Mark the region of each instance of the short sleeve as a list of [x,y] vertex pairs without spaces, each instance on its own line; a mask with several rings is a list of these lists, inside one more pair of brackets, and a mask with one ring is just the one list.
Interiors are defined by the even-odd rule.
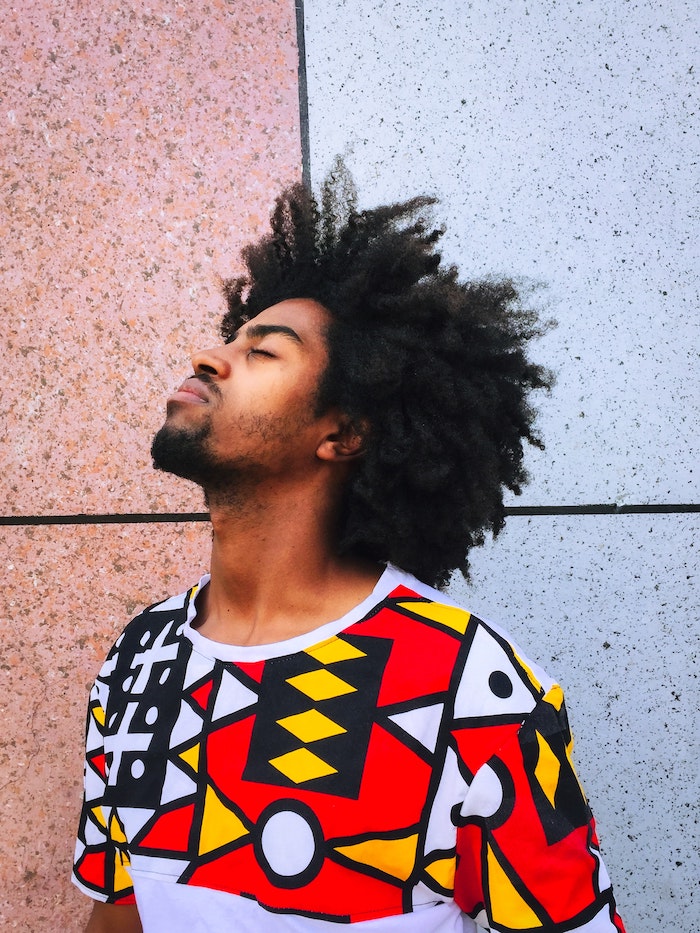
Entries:
[[461,810],[457,847],[458,858],[455,882],[455,898],[463,911],[487,928],[504,933],[517,930],[582,931],[589,933],[625,933],[623,923],[617,914],[610,882],[600,854],[594,821],[571,761],[572,741],[561,690],[556,684],[538,702],[517,731],[480,767],[473,779]]
[[81,891],[94,899],[111,903],[130,904],[135,902],[129,868],[129,857],[124,833],[116,814],[103,805],[103,800],[109,765],[104,745],[105,721],[107,706],[109,671],[113,663],[111,655],[94,685],[89,698],[86,728],[86,748],[84,778],[84,792],[75,852],[72,881]]

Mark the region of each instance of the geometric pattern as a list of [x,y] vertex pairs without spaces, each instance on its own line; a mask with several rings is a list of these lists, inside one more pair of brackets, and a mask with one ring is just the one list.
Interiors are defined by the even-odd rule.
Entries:
[[[477,923],[497,931],[554,930],[623,931],[599,852],[594,824],[571,762],[571,737],[560,688],[540,676],[501,634],[467,612],[430,597],[409,577],[390,569],[397,586],[359,621],[303,650],[254,662],[225,660],[194,649],[186,627],[196,589],[143,612],[133,621],[110,653],[92,691],[87,722],[85,790],[73,881],[94,898],[129,904],[143,871],[183,887],[196,886],[253,899],[267,909],[342,923],[395,916],[452,898]],[[237,898],[232,897],[230,926],[235,928]]]

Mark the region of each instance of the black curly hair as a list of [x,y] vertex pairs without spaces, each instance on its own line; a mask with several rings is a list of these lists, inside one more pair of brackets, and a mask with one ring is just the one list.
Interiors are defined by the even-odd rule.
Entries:
[[527,400],[530,390],[550,387],[551,373],[527,359],[526,342],[546,330],[535,313],[524,308],[512,281],[459,282],[457,268],[444,266],[436,246],[443,232],[428,219],[433,198],[423,197],[358,212],[353,180],[339,159],[323,185],[320,205],[308,187],[296,183],[278,197],[271,218],[271,232],[242,252],[248,273],[223,283],[228,307],[220,328],[228,343],[238,328],[266,308],[289,298],[314,299],[332,315],[327,335],[329,362],[318,390],[318,412],[336,405],[356,425],[369,425],[365,450],[348,488],[341,524],[340,551],[398,565],[433,586],[444,586],[455,568],[467,575],[469,549],[484,542],[485,531],[497,534],[504,524],[503,488],[519,493],[527,478],[523,465],[523,442],[543,446],[533,429],[534,413]]

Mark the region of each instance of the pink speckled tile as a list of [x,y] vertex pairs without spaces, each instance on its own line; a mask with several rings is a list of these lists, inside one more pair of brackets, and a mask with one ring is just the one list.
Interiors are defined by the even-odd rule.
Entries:
[[219,278],[237,271],[240,246],[265,230],[274,193],[301,173],[294,3],[289,0],[210,2],[207,7],[156,0],[145,7],[127,0],[40,1],[5,8],[0,46],[0,143],[3,207],[0,216],[0,285],[4,362],[0,385],[4,415],[0,449],[4,513],[23,514],[198,510],[201,500],[189,487],[166,480],[149,469],[149,437],[162,419],[165,397],[188,370],[191,350],[214,341],[220,311]]
[[0,539],[0,560],[4,581],[0,619],[0,716],[4,725],[0,753],[0,928],[35,933],[40,930],[78,933],[83,929],[90,902],[68,882],[82,786],[82,741],[88,689],[111,643],[129,619],[143,606],[186,589],[207,569],[211,527],[205,523],[159,524],[5,528]]

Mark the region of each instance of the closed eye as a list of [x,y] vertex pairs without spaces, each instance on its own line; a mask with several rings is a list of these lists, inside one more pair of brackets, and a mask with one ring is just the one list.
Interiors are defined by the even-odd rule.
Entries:
[[252,355],[262,356],[270,358],[274,358],[275,354],[260,348],[249,348],[248,353],[249,356]]

